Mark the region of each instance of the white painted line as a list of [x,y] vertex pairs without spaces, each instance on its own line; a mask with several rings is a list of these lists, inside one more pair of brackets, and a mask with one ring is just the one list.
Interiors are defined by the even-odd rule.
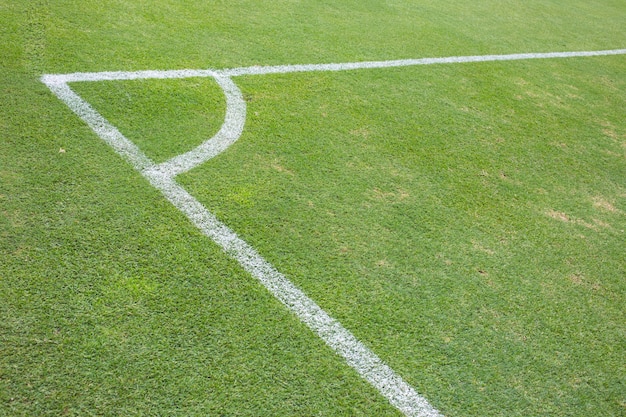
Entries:
[[94,130],[94,132],[134,167],[138,170],[141,171],[155,165],[148,157],[144,155],[136,145],[121,134],[121,132],[111,124],[80,97],[65,83],[47,83],[42,77],[42,79],[54,94],[59,98]]
[[223,248],[225,252],[237,260],[246,271],[256,278],[280,301],[323,340],[366,380],[372,385],[394,406],[408,416],[423,417],[441,417],[440,413],[435,409],[394,371],[336,320],[330,316],[311,299],[271,265],[248,244],[222,223],[200,203],[170,177],[156,175],[146,176],[153,186],[161,190],[168,200],[188,217],[203,233]]
[[175,79],[195,77],[213,77],[217,75],[214,71],[208,70],[145,70],[147,71],[124,72],[103,72],[83,73],[59,74],[47,74],[42,77],[42,81],[48,85],[76,82],[92,81],[108,81],[127,80],[150,79]]
[[165,171],[175,175],[185,172],[207,161],[227,149],[241,135],[245,121],[245,103],[237,86],[230,78],[234,76],[277,74],[300,72],[341,71],[363,69],[386,68],[425,65],[539,59],[588,57],[626,54],[626,49],[613,49],[613,50],[530,53],[495,55],[461,56],[382,61],[342,63],[244,67],[220,70],[203,69],[199,70],[184,69],[180,70],[151,70],[128,72],[106,72],[59,74],[47,74],[42,77],[42,81],[51,88],[58,86],[64,89],[63,85],[72,82],[153,79],[177,79],[195,77],[213,77],[222,88],[226,96],[227,106],[225,121],[218,133],[193,150],[152,168]]
[[[246,116],[246,106],[240,90],[230,78],[234,76],[273,74],[312,71],[334,71],[439,64],[518,60],[525,59],[581,57],[626,54],[626,48],[615,50],[474,56],[312,65],[294,65],[238,68],[223,70],[187,70],[84,73],[42,75],[42,80],[54,94],[91,127],[93,131],[136,169],[197,227],[237,261],[249,273],[261,282],[267,289],[321,338],[394,406],[408,416],[431,417],[441,417],[440,413],[377,356],[270,264],[248,244],[217,218],[175,181],[177,175],[203,163],[224,151],[241,136]],[[68,86],[68,82],[121,80],[188,78],[186,77],[213,77],[224,91],[226,99],[226,114],[224,123],[217,134],[193,150],[173,158],[163,164],[155,164],[146,155]]]
[[217,134],[191,151],[177,156],[164,163],[163,163],[154,168],[166,172],[173,177],[205,162],[223,152],[241,136],[246,118],[246,104],[241,92],[234,82],[230,78],[221,76],[214,78],[225,93],[226,103],[226,111],[224,123]]
[[626,49],[614,49],[612,50],[533,53],[494,55],[462,56],[397,60],[342,63],[291,65],[242,67],[238,68],[219,70],[158,70],[127,72],[103,72],[44,75],[42,81],[47,84],[93,81],[151,79],[166,79],[196,77],[213,77],[217,76],[228,77],[250,75],[280,74],[298,72],[337,71],[363,69],[386,68],[423,65],[501,61],[559,58],[590,57],[626,54]]
[[353,63],[310,65],[288,65],[278,66],[248,67],[219,71],[216,72],[226,76],[277,74],[296,72],[325,71],[337,71],[363,69],[384,68],[440,64],[463,63],[537,59],[583,57],[626,54],[626,49],[619,49],[617,50],[571,52],[533,53],[498,55],[466,56],[447,57],[383,61],[357,62]]

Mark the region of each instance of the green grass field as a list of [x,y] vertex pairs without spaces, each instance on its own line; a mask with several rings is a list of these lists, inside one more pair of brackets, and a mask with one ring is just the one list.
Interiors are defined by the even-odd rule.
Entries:
[[[445,416],[626,416],[626,55],[456,64],[349,71],[242,76],[235,79],[247,102],[247,118],[242,137],[222,155],[176,178],[182,186],[383,360]],[[626,5],[622,0],[436,1],[214,1],[182,0],[134,1],[0,0],[0,416],[401,415],[385,398],[171,204],[39,81],[43,74],[328,63],[529,52],[586,51],[626,48]],[[72,87],[157,163],[189,150],[217,132],[226,113],[222,89],[210,78],[75,83]]]

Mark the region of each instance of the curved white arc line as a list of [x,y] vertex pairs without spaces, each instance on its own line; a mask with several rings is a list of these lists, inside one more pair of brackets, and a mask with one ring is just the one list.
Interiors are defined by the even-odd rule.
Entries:
[[225,95],[226,101],[226,110],[223,124],[220,129],[215,135],[192,150],[183,154],[177,156],[165,162],[149,168],[151,171],[156,170],[167,176],[172,177],[188,171],[225,151],[230,146],[239,139],[243,131],[246,117],[246,103],[240,90],[234,82],[228,77],[221,77],[215,76],[215,80],[222,89]]

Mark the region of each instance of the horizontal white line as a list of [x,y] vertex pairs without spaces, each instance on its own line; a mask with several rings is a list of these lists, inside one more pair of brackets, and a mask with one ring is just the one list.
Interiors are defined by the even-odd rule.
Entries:
[[199,77],[213,77],[217,75],[215,71],[205,69],[203,70],[196,70],[185,69],[181,70],[151,70],[128,72],[119,71],[111,72],[89,72],[87,73],[81,72],[66,74],[47,74],[42,77],[42,82],[48,85],[76,82],[129,80],[148,79],[169,79]]
[[338,71],[362,69],[384,68],[440,64],[464,63],[498,61],[557,58],[584,57],[626,54],[626,49],[619,49],[615,50],[570,52],[532,53],[500,55],[463,56],[436,58],[429,58],[383,61],[376,61],[332,64],[306,65],[287,65],[277,66],[247,67],[223,70],[217,72],[226,76],[277,74],[296,72],[329,71]]
[[48,85],[62,83],[90,81],[128,80],[145,79],[169,79],[195,77],[228,77],[248,75],[278,74],[296,72],[342,71],[347,70],[400,67],[409,66],[443,64],[522,60],[537,59],[586,57],[616,55],[626,55],[626,49],[615,49],[611,50],[584,51],[490,55],[462,56],[397,60],[341,63],[267,66],[257,66],[218,70],[207,69],[199,70],[184,69],[180,70],[155,70],[128,72],[99,72],[44,75],[42,81]]

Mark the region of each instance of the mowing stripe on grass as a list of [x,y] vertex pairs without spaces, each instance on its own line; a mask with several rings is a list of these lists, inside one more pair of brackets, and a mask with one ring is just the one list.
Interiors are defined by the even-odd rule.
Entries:
[[[187,70],[81,73],[49,75],[42,76],[42,80],[54,94],[91,127],[94,132],[135,168],[198,228],[238,262],[249,273],[256,278],[278,299],[321,338],[394,406],[408,416],[436,417],[442,415],[377,356],[270,264],[252,247],[240,238],[174,180],[177,175],[203,163],[224,151],[239,138],[243,130],[246,116],[246,104],[239,89],[230,77],[236,76],[274,74],[315,71],[334,71],[439,64],[518,60],[527,59],[584,57],[626,54],[626,49],[615,50],[471,56],[313,65],[256,66],[222,70]],[[226,110],[225,121],[217,134],[191,151],[177,156],[161,164],[155,164],[146,155],[68,86],[68,82],[91,81],[183,78],[188,77],[213,77],[224,92],[226,100]]]

